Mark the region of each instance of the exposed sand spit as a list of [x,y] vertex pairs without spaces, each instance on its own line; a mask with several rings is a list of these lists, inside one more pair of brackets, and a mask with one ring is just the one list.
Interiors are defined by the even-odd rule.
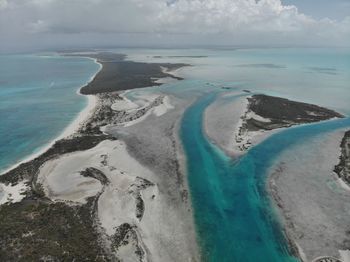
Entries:
[[220,96],[210,105],[208,107],[205,112],[205,130],[209,138],[229,155],[234,157],[242,154],[252,146],[256,145],[277,131],[271,131],[267,132],[263,130],[255,131],[241,130],[242,125],[246,118],[252,118],[265,121],[269,121],[269,119],[263,118],[253,113],[247,111],[248,103],[247,96],[241,96],[231,100],[229,98],[236,95],[241,95],[242,91],[233,91]]
[[[122,71],[116,81],[107,81],[110,75],[116,74],[112,67],[119,68],[119,62],[124,56],[107,54],[89,55],[104,64],[98,75],[83,90],[99,95],[89,96],[89,105],[69,131],[63,134],[69,136],[56,142],[46,152],[6,173],[0,188],[0,204],[19,202],[19,206],[11,205],[7,214],[2,213],[10,222],[5,230],[6,245],[4,249],[9,250],[7,255],[23,255],[22,249],[40,246],[42,242],[50,243],[46,249],[35,248],[36,252],[24,254],[25,259],[48,257],[60,260],[63,255],[69,259],[88,258],[92,260],[103,257],[113,261],[119,259],[123,261],[198,261],[198,253],[191,207],[189,202],[185,174],[181,173],[177,157],[182,157],[178,150],[180,146],[177,140],[177,122],[188,103],[173,103],[174,97],[155,88],[143,90],[133,89],[139,94],[133,94],[134,99],[129,99],[125,96],[116,92],[99,93],[105,91],[111,91],[155,85],[160,85],[162,77],[180,78],[160,70],[180,68],[186,64],[154,64],[123,62]],[[11,224],[11,212],[17,213],[16,207],[23,211],[16,214],[16,221],[24,221],[35,214],[41,214],[36,224],[22,223],[20,230]],[[18,236],[12,234],[13,230],[26,233],[28,225],[36,233],[40,232],[40,238],[33,239],[33,243],[24,241]],[[90,246],[80,242],[76,239],[89,239]],[[142,71],[142,79],[138,79],[133,73]],[[45,221],[55,221],[56,225],[51,225]],[[46,227],[39,226],[44,221]],[[60,245],[58,249],[50,247]],[[51,234],[44,234],[48,229]],[[26,180],[34,182],[26,184]],[[27,195],[21,195],[25,190]],[[17,246],[11,245],[16,242]]]
[[[293,101],[283,98],[264,95],[250,95],[244,96],[244,91],[231,91],[219,96],[206,110],[205,117],[205,127],[208,137],[227,153],[234,156],[241,155],[250,148],[260,143],[270,136],[286,128],[296,125],[305,124],[327,120],[334,118],[342,118],[344,116],[332,110],[315,105]],[[233,96],[238,96],[233,99],[228,99]]]
[[241,120],[241,116],[243,115],[246,110],[248,102],[246,97],[241,97],[234,100],[229,100],[229,95],[236,95],[242,93],[237,91],[231,93],[220,96],[211,104],[209,105],[205,111],[204,120],[205,130],[207,134],[210,139],[227,153],[230,154],[236,155],[241,153],[235,145],[235,135],[234,130],[236,130]]
[[[161,96],[162,102],[158,105],[149,108],[146,114],[130,122],[137,121],[131,125],[110,125],[103,131],[120,137],[120,132],[129,146],[121,140],[114,141],[106,140],[91,149],[64,155],[47,162],[41,167],[37,181],[42,185],[46,196],[55,201],[64,201],[68,203],[77,205],[86,203],[87,199],[93,196],[97,197],[96,213],[96,220],[101,229],[101,233],[106,235],[105,239],[106,243],[115,254],[124,261],[193,261],[197,255],[191,214],[188,202],[183,200],[184,194],[180,193],[186,188],[183,179],[179,183],[178,165],[170,166],[167,154],[171,153],[171,162],[176,163],[176,147],[174,147],[175,124],[178,120],[184,108],[182,104],[180,112],[167,95],[151,94],[140,94],[144,103],[138,102],[138,109],[130,107],[124,110],[140,110]],[[140,157],[136,152],[147,148],[149,157],[154,153],[160,163],[166,165],[166,169],[159,169],[148,161],[144,162],[142,157],[140,162],[135,159]],[[141,142],[145,138],[155,148],[143,147]],[[146,137],[149,130],[153,134]],[[115,103],[126,103],[119,100]],[[157,120],[162,117],[161,123]]]
[[343,132],[337,131],[331,135],[313,138],[313,139],[297,146],[291,151],[289,150],[282,154],[276,167],[271,171],[272,175],[270,188],[284,218],[287,232],[291,237],[301,248],[307,259],[306,261],[310,261],[315,258],[324,255],[339,257],[339,250],[343,250],[350,249],[350,207],[349,202],[350,192],[339,185],[337,175],[333,173],[333,169],[338,160],[339,152],[339,142],[342,138]]
[[[137,190],[144,202],[145,211],[141,220],[133,215],[133,220],[137,228],[136,233],[140,235],[148,255],[154,261],[193,261],[198,259],[197,248],[190,204],[188,200],[187,180],[184,173],[182,163],[176,159],[183,158],[178,139],[178,125],[183,112],[190,103],[174,96],[167,95],[169,102],[173,108],[160,115],[152,113],[148,115],[146,120],[140,121],[131,126],[109,126],[104,132],[119,137],[126,142],[129,154],[140,162],[147,170],[151,170],[152,175],[139,175],[145,173],[142,171],[138,176],[149,181],[152,185],[142,186],[141,191],[137,185],[141,181],[132,176],[126,180],[123,191],[127,188],[135,194]],[[121,215],[116,213],[105,216],[111,224],[115,220],[109,218]],[[122,219],[127,219],[131,213],[122,214]],[[120,192],[109,192],[109,194],[123,194]]]

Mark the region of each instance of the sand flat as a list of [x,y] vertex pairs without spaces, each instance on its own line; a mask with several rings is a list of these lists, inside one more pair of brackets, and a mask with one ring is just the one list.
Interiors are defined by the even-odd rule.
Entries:
[[333,172],[333,168],[337,164],[340,151],[339,145],[343,132],[341,131],[335,131],[330,135],[313,138],[303,144],[295,146],[292,150],[288,150],[280,156],[275,168],[271,170],[271,183],[277,204],[281,207],[280,211],[284,219],[287,232],[302,250],[308,260],[324,255],[339,257],[339,250],[347,249],[350,238],[348,234],[350,228],[350,208],[349,201],[350,193],[339,184],[337,176]]
[[[135,261],[135,251],[142,250],[144,262],[148,259],[155,261],[177,261],[194,260],[197,255],[195,237],[192,218],[188,202],[183,202],[181,191],[184,187],[183,182],[179,186],[175,166],[169,168],[167,154],[171,153],[171,161],[176,161],[176,150],[173,143],[176,130],[170,133],[168,131],[179,120],[184,107],[175,97],[164,96],[164,102],[150,110],[149,114],[134,121],[138,121],[132,125],[110,125],[104,129],[104,132],[120,137],[119,133],[123,133],[122,139],[114,141],[106,140],[91,149],[64,155],[47,162],[41,167],[38,177],[38,182],[43,185],[46,195],[53,200],[76,204],[84,204],[89,196],[97,196],[97,218],[103,232],[109,238],[113,238],[118,228],[125,223],[132,227],[129,243],[118,248],[117,256],[131,261]],[[103,186],[97,179],[80,175],[82,171],[91,167],[96,168],[104,174],[109,182]],[[167,169],[160,169],[148,161],[144,162],[136,152],[140,152],[141,146],[143,150],[147,149],[149,155],[155,154],[159,163],[167,165]],[[159,95],[145,93],[139,97],[148,101]],[[138,140],[153,144],[153,148],[144,147]],[[139,211],[140,199],[143,204],[144,209]]]
[[243,92],[235,91],[218,97],[213,103],[209,105],[205,111],[205,115],[204,116],[205,120],[204,125],[205,131],[210,139],[227,153],[231,155],[237,155],[241,153],[235,145],[235,131],[238,127],[240,125],[241,117],[246,110],[248,103],[246,97],[241,97],[231,101],[229,99],[230,96],[241,94]]
[[13,203],[20,202],[25,196],[25,191],[28,190],[27,181],[22,181],[15,185],[10,185],[12,184],[7,185],[0,183],[0,205],[7,203]]

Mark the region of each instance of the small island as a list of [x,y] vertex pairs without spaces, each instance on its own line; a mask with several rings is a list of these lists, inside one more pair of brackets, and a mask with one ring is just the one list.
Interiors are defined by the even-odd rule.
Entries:
[[[145,91],[144,87],[160,85],[158,79],[170,77],[178,81],[183,78],[172,75],[172,71],[189,65],[164,63],[144,63],[127,61],[123,54],[104,53],[67,53],[63,55],[88,57],[101,64],[101,69],[90,83],[80,89],[81,93],[96,99],[93,108],[75,132],[55,142],[47,151],[31,160],[21,164],[0,176],[0,218],[2,225],[0,229],[0,245],[2,258],[11,261],[18,257],[31,261],[46,258],[69,260],[114,261],[129,259],[133,261],[149,261],[149,257],[157,261],[171,261],[174,256],[179,261],[199,261],[200,253],[196,241],[196,232],[186,170],[186,163],[179,135],[179,126],[186,111],[196,100],[204,97],[202,92],[194,92],[189,96],[178,96],[155,87]],[[292,126],[345,117],[327,108],[244,90],[207,84],[213,94],[219,94],[207,108],[204,117],[204,130],[209,138],[231,148],[238,149],[240,155],[247,153],[247,149],[273,133]],[[348,177],[349,151],[349,131],[342,141],[342,156],[336,171],[345,181]],[[295,236],[291,234],[290,249],[296,250],[294,244]],[[131,99],[128,95],[128,90],[138,88]],[[272,197],[278,200],[278,195],[273,187]],[[283,208],[281,202],[275,201]],[[224,104],[220,99],[226,99]]]
[[[125,60],[125,55],[106,52],[95,54],[84,54],[84,57],[89,57],[94,59],[103,66],[103,70],[98,73],[92,81],[85,86],[81,88],[80,92],[85,95],[120,91],[151,86],[157,86],[162,85],[157,80],[164,78],[172,78],[176,80],[182,80],[182,78],[175,76],[169,72],[185,66],[189,66],[188,64],[178,63],[174,64],[170,63],[144,63]],[[80,56],[82,55],[76,54]]]
[[235,138],[235,142],[241,151],[248,149],[251,145],[257,143],[252,141],[254,137],[259,140],[259,136],[265,138],[268,133],[273,130],[290,127],[296,125],[318,122],[335,118],[344,118],[342,114],[326,108],[311,104],[288,100],[288,99],[261,94],[257,94],[247,98],[248,102],[247,109],[241,118],[241,122],[238,128]]

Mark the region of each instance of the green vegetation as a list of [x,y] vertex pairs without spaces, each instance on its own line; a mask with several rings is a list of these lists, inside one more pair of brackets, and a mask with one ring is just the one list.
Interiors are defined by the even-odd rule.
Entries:
[[0,261],[39,261],[45,259],[51,261],[110,261],[99,240],[99,236],[95,227],[91,212],[94,199],[90,199],[86,205],[80,206],[69,206],[63,203],[53,203],[48,201],[30,200],[25,200],[19,203],[8,205],[4,205],[0,207],[0,219],[1,223],[0,232]]

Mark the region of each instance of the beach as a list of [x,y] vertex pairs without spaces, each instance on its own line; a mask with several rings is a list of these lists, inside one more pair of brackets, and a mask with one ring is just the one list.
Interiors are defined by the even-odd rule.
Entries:
[[[40,203],[53,210],[59,205],[65,204],[67,210],[90,210],[95,214],[92,221],[81,216],[80,220],[91,226],[90,231],[99,236],[90,245],[100,241],[94,249],[98,253],[117,258],[133,257],[144,261],[159,261],[198,260],[198,253],[192,219],[191,210],[184,174],[179,171],[177,159],[178,149],[174,144],[176,134],[175,130],[169,133],[168,128],[174,127],[180,116],[178,107],[173,105],[172,98],[161,94],[151,96],[146,92],[139,105],[131,110],[119,94],[89,96],[89,105],[51,147],[42,154],[34,155],[32,160],[20,164],[1,176],[1,182],[5,184],[11,183],[13,190],[21,188],[23,201],[17,198],[9,202],[16,202],[20,205],[27,203]],[[123,143],[131,137],[120,139],[122,133],[130,126],[143,130],[143,124],[148,125],[150,119],[161,117],[165,114],[168,122],[165,126],[160,128],[164,142],[147,139],[147,143],[155,144],[154,155],[162,166],[158,168],[144,159],[151,157],[151,152],[145,156],[140,155],[140,144]],[[164,157],[158,148],[164,148],[170,155]],[[120,203],[110,202],[111,197],[120,199]],[[79,251],[85,249],[77,247],[75,257],[79,257]],[[98,129],[108,123],[103,133]],[[18,186],[25,180],[26,187]],[[174,112],[173,116],[168,117],[168,112]],[[110,108],[114,108],[112,116],[109,112]],[[113,125],[121,131],[113,130]],[[125,216],[120,216],[120,212],[125,212]],[[106,180],[99,180],[102,176]],[[172,164],[167,161],[171,158]],[[150,72],[149,78],[153,77]],[[34,226],[33,231],[37,231]]]
[[[339,156],[341,152],[340,143],[347,129],[341,129],[326,136],[322,135],[316,136],[309,142],[307,140],[282,152],[267,171],[267,190],[278,213],[292,252],[303,261],[311,261],[318,257],[327,257],[340,258],[347,262],[348,244],[348,227],[349,223],[348,214],[349,207],[345,204],[350,192],[348,187],[333,170],[339,161]],[[270,123],[269,118],[259,116],[258,111],[246,113],[247,101],[252,94],[233,93],[220,96],[206,109],[204,127],[209,138],[227,154],[244,159],[246,152],[255,147],[277,134],[281,133],[289,128],[281,126],[288,118],[282,117],[283,121],[279,124],[275,119],[276,130],[259,130],[254,127],[252,134],[244,137],[245,142],[249,138],[249,147],[237,147],[235,136],[235,131],[242,125],[242,121],[248,122],[250,118],[265,125]],[[303,125],[298,124],[290,129],[308,127],[310,119]],[[224,99],[230,96],[237,97],[231,101]],[[261,101],[259,101],[260,110],[265,111]],[[299,110],[303,108],[304,104],[296,105]],[[305,109],[311,117],[315,115],[306,109]],[[263,150],[269,155],[269,148]],[[330,115],[329,124],[333,121]],[[283,139],[293,141],[287,137]],[[290,118],[288,125],[292,123]],[[256,159],[258,163],[262,159]],[[280,110],[279,114],[283,114]]]
[[[65,253],[65,259],[75,259],[139,261],[222,261],[224,254],[227,261],[244,258],[248,261],[254,261],[263,254],[272,261],[308,261],[323,256],[345,257],[348,246],[348,206],[344,204],[349,193],[347,185],[333,172],[341,152],[340,144],[349,120],[337,111],[285,96],[272,96],[237,85],[232,86],[195,79],[184,80],[185,76],[193,74],[202,67],[185,64],[181,59],[207,59],[207,56],[152,56],[158,61],[129,61],[125,55],[108,52],[68,52],[60,55],[86,57],[101,65],[99,71],[79,92],[87,96],[88,104],[59,137],[38,153],[8,170],[1,176],[0,217],[4,224],[0,231],[4,238],[0,240],[1,252],[8,259],[23,253],[27,259],[38,260],[42,255],[56,257]],[[42,251],[35,251],[40,249],[43,240],[46,244]],[[269,70],[280,70],[280,67],[268,67]],[[241,250],[253,250],[249,255]]]
[[86,59],[92,59],[95,63],[99,65],[98,71],[88,80],[86,84],[78,88],[77,93],[79,95],[86,97],[87,103],[85,107],[69,125],[62,131],[60,135],[59,135],[49,143],[41,148],[41,149],[25,158],[14,165],[6,169],[1,171],[1,173],[6,173],[12,169],[16,168],[21,164],[29,161],[41,155],[46,151],[53,146],[56,141],[63,139],[72,135],[78,131],[79,127],[87,121],[94,111],[97,104],[97,98],[91,95],[85,96],[80,93],[81,88],[93,80],[95,76],[99,73],[102,68],[102,64],[98,63],[96,59],[88,58]]
[[[100,65],[88,58],[76,57],[65,57],[54,54],[45,55],[37,54],[35,55],[11,55],[3,57],[0,66],[0,76],[2,80],[1,94],[3,101],[0,111],[2,126],[0,130],[2,146],[0,150],[0,173],[4,172],[16,164],[26,161],[41,154],[51,146],[53,141],[72,133],[80,120],[85,114],[82,110],[94,107],[91,100],[84,96],[79,94],[79,89],[88,83],[100,69]],[[21,119],[21,123],[16,120]]]

